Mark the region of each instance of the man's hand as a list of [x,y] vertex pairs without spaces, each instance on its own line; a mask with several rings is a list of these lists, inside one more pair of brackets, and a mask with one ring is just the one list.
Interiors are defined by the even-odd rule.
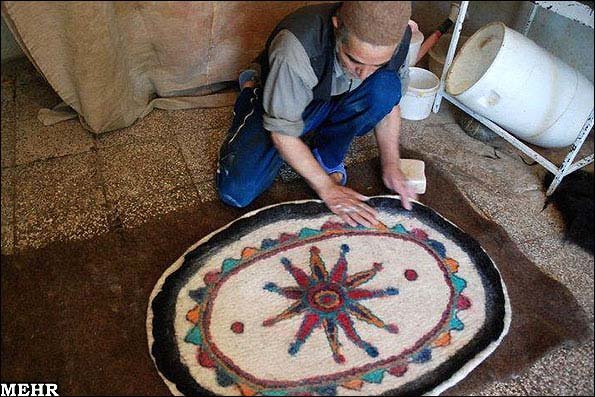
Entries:
[[364,203],[369,198],[349,188],[340,185],[322,169],[307,146],[299,138],[273,132],[270,137],[282,157],[303,177],[332,212],[340,217],[351,226],[355,227],[358,223],[367,227],[372,227],[378,223],[376,219],[378,213],[371,207]]
[[343,219],[347,223],[353,227],[355,227],[359,224],[369,228],[374,227],[377,223],[378,212],[368,205],[362,202],[368,200],[368,197],[364,196],[349,188],[338,185],[334,182],[317,192],[320,197],[331,211]]
[[399,139],[401,124],[401,117],[400,108],[397,104],[387,116],[376,125],[375,131],[381,158],[383,181],[386,187],[400,195],[402,204],[405,209],[411,210],[412,206],[410,200],[418,198],[414,191],[408,185],[405,177],[400,168]]
[[405,209],[411,210],[412,206],[410,200],[417,200],[417,195],[412,188],[407,185],[407,181],[399,166],[395,163],[390,163],[388,164],[383,164],[383,181],[386,187],[393,191],[398,193],[401,199],[402,204]]

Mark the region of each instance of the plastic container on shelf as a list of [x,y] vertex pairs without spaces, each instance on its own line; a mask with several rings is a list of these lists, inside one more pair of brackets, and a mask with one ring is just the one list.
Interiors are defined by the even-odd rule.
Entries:
[[483,27],[470,37],[455,58],[446,76],[445,85],[446,92],[475,112],[489,119],[520,139],[532,144],[548,148],[564,147],[572,144],[576,139],[585,121],[593,108],[593,84],[577,71],[523,35],[509,28],[499,21]]

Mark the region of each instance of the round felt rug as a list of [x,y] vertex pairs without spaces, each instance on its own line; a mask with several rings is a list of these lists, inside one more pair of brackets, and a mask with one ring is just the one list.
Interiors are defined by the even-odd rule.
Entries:
[[270,395],[323,395],[438,394],[462,379],[496,349],[507,332],[510,324],[510,307],[504,284],[495,265],[476,241],[428,207],[416,202],[412,211],[405,211],[395,196],[378,196],[368,202],[379,211],[381,224],[375,229],[347,226],[317,199],[276,205],[247,214],[198,242],[163,274],[152,293],[148,309],[147,326],[150,352],[159,372],[173,394]]

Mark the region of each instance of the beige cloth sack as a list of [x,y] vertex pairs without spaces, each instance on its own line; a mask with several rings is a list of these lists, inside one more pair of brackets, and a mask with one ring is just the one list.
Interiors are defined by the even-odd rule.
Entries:
[[43,108],[38,117],[46,125],[78,116],[85,128],[97,134],[129,126],[155,108],[168,109],[185,109],[199,107],[219,107],[233,104],[237,94],[233,93],[213,94],[226,86],[223,82],[235,81],[240,70],[248,65],[264,47],[266,39],[276,24],[288,13],[311,2],[252,2],[248,1],[204,2],[125,2],[116,1],[95,2],[30,2],[4,1],[2,5],[2,15],[24,52],[64,102],[52,110]]

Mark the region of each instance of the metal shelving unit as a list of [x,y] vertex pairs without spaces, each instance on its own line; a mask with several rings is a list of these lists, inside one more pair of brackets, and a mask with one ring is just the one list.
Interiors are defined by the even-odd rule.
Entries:
[[[535,151],[495,123],[470,109],[445,92],[445,81],[448,70],[452,63],[462,28],[463,21],[466,17],[469,1],[461,1],[460,9],[446,57],[439,88],[433,106],[433,112],[438,113],[443,98],[447,100],[480,122],[514,146],[532,158],[556,176],[548,188],[546,193],[547,197],[552,194],[565,176],[593,162],[594,158],[593,153],[574,163],[573,162],[589,134],[594,122],[594,114],[592,109],[589,116],[585,121],[575,141],[571,146],[565,158],[559,167],[540,154]],[[526,36],[529,31],[538,8],[540,7],[576,21],[593,29],[593,10],[584,4],[573,1],[533,1],[529,17],[522,33]]]

